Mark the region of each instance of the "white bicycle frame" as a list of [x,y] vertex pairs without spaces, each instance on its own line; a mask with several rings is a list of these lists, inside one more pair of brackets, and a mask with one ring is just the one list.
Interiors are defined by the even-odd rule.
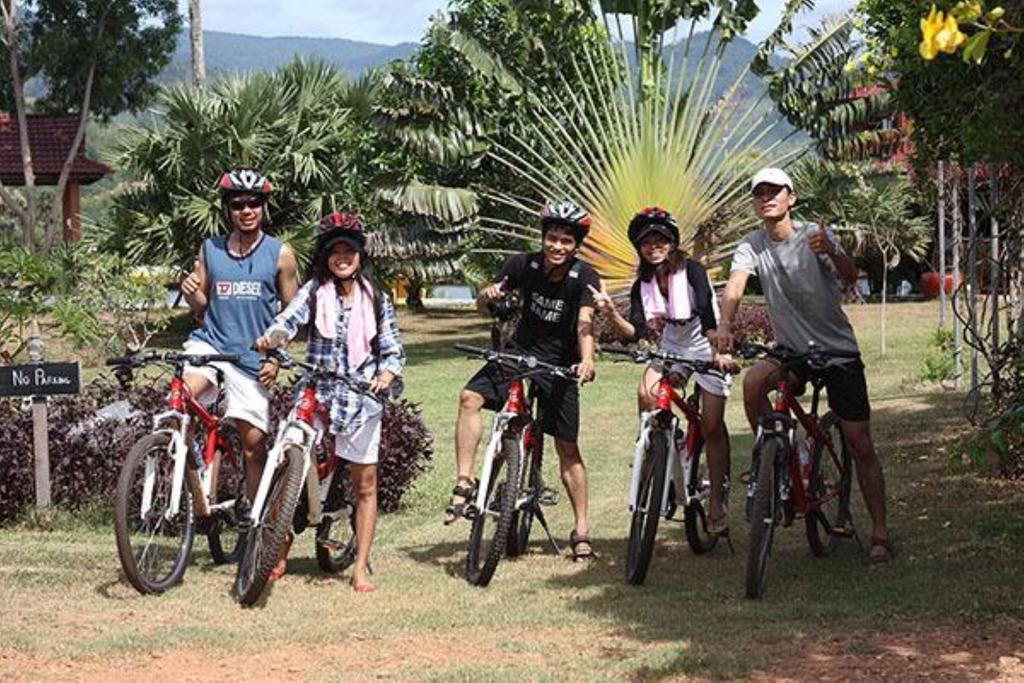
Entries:
[[[170,522],[179,509],[183,487],[186,479],[186,470],[189,453],[187,445],[187,435],[191,417],[186,413],[174,410],[168,410],[153,417],[153,434],[166,434],[169,438],[168,453],[174,464],[170,504],[162,516]],[[140,503],[140,518],[145,519],[152,507],[157,468],[156,455],[150,455],[146,458],[143,493]],[[219,508],[229,505],[233,505],[234,501],[226,501],[210,507],[208,503],[211,494],[213,475],[212,468],[204,468],[199,475],[199,483],[203,500],[201,504],[202,510]],[[172,421],[176,422],[177,428],[165,426]]]
[[478,491],[473,505],[476,514],[491,514],[487,509],[487,493],[495,459],[500,451],[502,437],[510,421],[519,415],[515,412],[501,411],[495,415],[490,438],[485,452],[478,484]]
[[[687,483],[690,478],[693,461],[692,455],[685,447],[681,453],[676,444],[675,435],[679,426],[679,417],[673,413],[669,433],[665,483],[661,494],[660,515],[668,520],[670,484],[674,484],[676,500],[682,502],[684,507],[694,498],[700,496],[691,496]],[[653,423],[660,410],[642,412],[640,422],[640,433],[637,440],[633,457],[631,483],[627,503],[630,512],[635,512],[643,461],[650,442],[650,436],[654,429]]]
[[258,522],[270,488],[274,473],[283,462],[289,450],[295,448],[301,449],[303,456],[302,484],[306,494],[308,503],[308,523],[313,526],[318,525],[326,516],[334,520],[348,512],[347,508],[325,513],[323,509],[336,469],[322,481],[316,476],[309,476],[310,471],[315,471],[313,456],[316,446],[323,437],[323,430],[314,427],[296,417],[297,410],[293,407],[287,419],[280,424],[274,444],[268,453],[267,459],[251,511],[251,518],[254,524]]

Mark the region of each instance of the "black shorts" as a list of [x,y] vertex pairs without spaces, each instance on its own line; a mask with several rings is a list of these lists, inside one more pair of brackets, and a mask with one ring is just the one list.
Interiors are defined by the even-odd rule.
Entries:
[[[549,376],[539,375],[530,378],[536,394],[540,420],[544,433],[566,442],[577,443],[579,427],[579,388],[577,383]],[[513,374],[494,363],[488,363],[467,382],[465,389],[476,393],[484,397],[486,408],[490,410],[500,410],[507,400],[509,388]]]
[[[829,408],[842,420],[854,422],[869,421],[871,412],[866,382],[865,367],[859,358],[843,364],[832,366],[814,373],[824,379]],[[802,381],[806,381],[811,373],[804,365],[793,370]]]

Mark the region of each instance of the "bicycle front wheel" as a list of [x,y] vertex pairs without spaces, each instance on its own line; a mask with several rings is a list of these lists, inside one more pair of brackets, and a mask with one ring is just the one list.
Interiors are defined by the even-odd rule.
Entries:
[[[514,512],[508,536],[506,553],[508,557],[518,557],[526,552],[535,516],[536,507],[540,504],[539,499],[543,486],[542,481],[541,462],[538,442],[534,440],[533,447],[526,453],[520,490],[525,492],[530,502],[522,509]],[[543,434],[538,430],[537,437],[543,439]]]
[[248,533],[239,560],[234,588],[238,602],[243,605],[252,605],[260,598],[272,572],[280,557],[290,531],[295,510],[301,492],[304,455],[299,447],[291,447],[285,453],[284,460],[273,474],[267,497],[257,519]]
[[834,551],[840,539],[852,535],[852,518],[850,504],[852,485],[852,463],[835,415],[829,412],[821,419],[820,429],[829,436],[831,446],[816,441],[812,455],[812,467],[808,490],[810,498],[819,502],[819,506],[806,514],[805,522],[808,541],[813,554],[818,557],[827,556]]
[[665,485],[668,451],[667,432],[663,430],[651,431],[649,445],[641,466],[641,473],[636,498],[633,502],[633,509],[627,547],[626,567],[628,584],[640,585],[644,582],[651,559],[661,512],[662,499]]
[[178,583],[185,573],[194,538],[194,519],[190,489],[183,481],[179,504],[172,510],[172,489],[174,482],[175,463],[170,451],[170,436],[164,432],[145,436],[132,447],[122,467],[118,481],[115,504],[115,533],[119,558],[124,573],[130,584],[142,594],[159,594]]
[[[494,460],[490,477],[486,485],[486,496],[483,508],[477,511],[472,523],[468,545],[467,564],[467,581],[473,585],[484,587],[490,583],[499,562],[505,551],[519,493],[520,472],[522,461],[519,438],[507,433],[502,439],[500,452]],[[504,479],[501,472],[503,464],[505,469]]]
[[781,437],[773,436],[764,441],[756,457],[758,462],[755,492],[751,509],[750,521],[751,525],[746,570],[746,597],[752,599],[762,598],[766,588],[767,566],[773,540],[774,529],[778,521],[781,505],[778,494],[778,469],[786,464],[787,448]]

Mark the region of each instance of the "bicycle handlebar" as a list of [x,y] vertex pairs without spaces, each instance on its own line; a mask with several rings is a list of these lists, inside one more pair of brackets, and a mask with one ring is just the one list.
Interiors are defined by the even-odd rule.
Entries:
[[216,362],[237,363],[241,358],[235,354],[190,354],[174,352],[160,353],[153,351],[146,353],[140,352],[129,356],[108,358],[104,363],[110,367],[140,367],[152,363],[185,363],[195,366],[201,366]]
[[644,363],[654,360],[661,360],[673,364],[682,365],[696,373],[725,379],[725,375],[713,362],[686,358],[680,355],[665,351],[655,350],[632,349],[621,347],[604,347],[601,351],[629,357],[636,363]]
[[821,349],[812,342],[806,352],[799,353],[785,347],[776,346],[772,347],[753,342],[747,342],[740,348],[740,355],[745,358],[750,359],[763,355],[779,361],[785,366],[789,366],[804,363],[812,370],[824,369],[831,360],[838,360],[847,363],[860,358],[860,352]]
[[454,348],[470,355],[482,358],[488,362],[493,362],[513,365],[531,371],[541,370],[561,378],[576,380],[577,378],[574,372],[571,368],[551,364],[541,361],[534,356],[515,354],[487,349],[464,344],[456,343]]
[[268,358],[273,357],[279,362],[282,369],[289,369],[295,367],[301,368],[315,378],[326,378],[341,381],[354,391],[370,398],[380,403],[384,403],[384,397],[370,390],[370,382],[360,378],[354,378],[338,374],[333,366],[305,362],[296,359],[282,349],[271,349],[266,352]]

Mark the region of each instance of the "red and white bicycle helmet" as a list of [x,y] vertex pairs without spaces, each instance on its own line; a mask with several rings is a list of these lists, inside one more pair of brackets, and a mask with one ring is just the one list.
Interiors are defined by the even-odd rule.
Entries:
[[266,198],[272,192],[272,185],[265,175],[253,168],[239,166],[222,174],[218,183],[218,191],[224,196],[239,194],[252,194]]
[[315,251],[319,259],[319,254],[328,253],[333,246],[339,242],[344,242],[365,256],[366,240],[366,233],[361,219],[355,214],[335,211],[325,216],[320,220],[316,232]]
[[568,200],[559,200],[546,203],[540,214],[542,235],[552,226],[564,226],[570,229],[577,241],[577,246],[581,245],[589,233],[591,222],[590,214],[573,202]]

